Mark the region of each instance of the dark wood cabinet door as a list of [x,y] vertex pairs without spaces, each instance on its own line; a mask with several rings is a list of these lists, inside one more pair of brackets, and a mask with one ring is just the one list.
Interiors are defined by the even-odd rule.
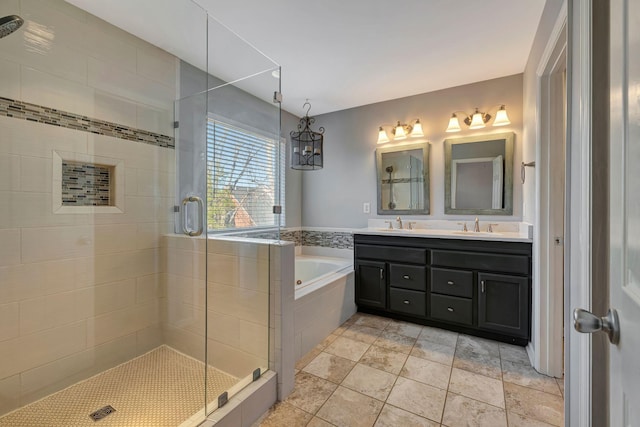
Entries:
[[370,261],[362,261],[358,260],[356,263],[356,304],[370,307],[381,308],[386,308],[386,265],[384,262]]
[[507,275],[483,273],[478,272],[478,327],[485,330],[493,331],[517,337],[530,338],[530,291],[529,278]]

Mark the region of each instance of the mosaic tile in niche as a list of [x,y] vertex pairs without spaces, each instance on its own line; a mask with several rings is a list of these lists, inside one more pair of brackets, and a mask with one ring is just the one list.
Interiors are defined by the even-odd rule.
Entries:
[[76,162],[62,161],[62,206],[112,206],[111,190],[112,186],[112,167],[88,163],[82,163]]

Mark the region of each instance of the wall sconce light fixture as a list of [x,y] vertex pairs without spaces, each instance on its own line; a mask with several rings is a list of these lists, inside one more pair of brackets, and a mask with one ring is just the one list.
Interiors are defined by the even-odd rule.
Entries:
[[292,151],[291,154],[291,168],[301,170],[314,170],[323,168],[323,138],[324,128],[320,127],[317,132],[313,131],[310,126],[315,122],[315,118],[309,117],[309,113],[311,106],[308,100],[303,105],[303,107],[308,106],[305,116],[301,118],[296,131],[291,131],[290,135]]
[[[463,122],[471,129],[479,129],[484,128],[486,124],[493,117],[489,114],[484,112],[480,112],[478,108],[476,108],[474,114],[468,115],[464,112],[454,112],[451,117],[446,132],[457,132],[461,131],[461,128],[457,113],[462,113],[464,116]],[[511,123],[506,113],[505,105],[501,105],[496,114],[493,124],[493,126],[504,126]]]
[[[408,137],[424,137],[422,125],[419,119],[415,119],[415,122],[412,124],[404,124],[397,120],[397,124],[391,128],[392,138],[394,140],[400,140],[405,139]],[[381,144],[386,143],[391,141],[388,134],[382,124],[379,128],[377,144]]]

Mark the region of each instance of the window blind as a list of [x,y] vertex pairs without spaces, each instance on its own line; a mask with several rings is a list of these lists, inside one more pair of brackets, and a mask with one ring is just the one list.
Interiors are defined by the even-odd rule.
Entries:
[[[284,223],[284,199],[285,150],[280,148],[281,142],[210,118],[207,124],[207,217],[209,230],[241,229],[277,226]],[[280,216],[273,214],[273,206],[279,202],[283,208],[283,212]]]

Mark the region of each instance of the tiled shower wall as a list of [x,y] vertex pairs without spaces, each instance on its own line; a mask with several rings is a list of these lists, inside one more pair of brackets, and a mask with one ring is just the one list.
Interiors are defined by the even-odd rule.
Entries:
[[[87,131],[3,116],[0,120],[0,365],[0,414],[32,401],[138,355],[162,343],[161,316],[164,293],[160,284],[160,236],[171,231],[174,174],[174,149]],[[27,21],[20,31],[0,40],[0,97],[15,100],[144,131],[140,134],[158,134],[167,142],[173,137],[173,103],[176,93],[176,58],[60,0],[3,0],[0,4],[0,16],[19,14]],[[124,162],[124,179],[115,190],[124,193],[123,213],[53,213],[52,189],[55,183],[52,168],[54,151],[71,155],[94,156]]]
[[240,378],[250,375],[256,368],[268,368],[278,372],[279,396],[286,396],[293,387],[294,350],[293,345],[293,315],[294,283],[293,274],[294,244],[264,240],[228,238],[209,238],[205,248],[205,239],[176,235],[162,237],[163,261],[163,279],[166,283],[166,308],[164,322],[164,336],[168,345],[199,360],[203,359],[205,352],[205,334],[206,338],[208,364]]

